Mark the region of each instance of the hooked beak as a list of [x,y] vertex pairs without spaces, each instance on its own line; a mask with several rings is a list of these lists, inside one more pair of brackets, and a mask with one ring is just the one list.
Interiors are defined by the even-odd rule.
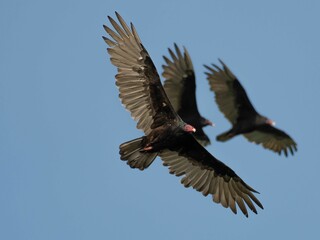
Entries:
[[209,120],[207,120],[206,119],[205,124],[210,126],[215,127],[215,124]]
[[186,124],[184,128],[185,131],[188,132],[196,132],[196,130],[192,125],[188,124]]
[[273,120],[269,119],[268,120],[267,118],[266,123],[271,126],[275,126],[276,124]]

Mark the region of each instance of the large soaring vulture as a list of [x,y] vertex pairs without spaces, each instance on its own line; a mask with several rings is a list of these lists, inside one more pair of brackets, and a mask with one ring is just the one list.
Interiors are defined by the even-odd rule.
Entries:
[[174,109],[182,119],[183,121],[188,123],[195,127],[198,130],[193,134],[196,138],[201,144],[205,146],[211,143],[208,137],[204,132],[202,128],[209,125],[213,126],[212,122],[206,119],[201,116],[198,110],[196,99],[196,91],[195,74],[192,62],[189,54],[185,47],[183,55],[180,50],[176,44],[174,44],[176,54],[169,48],[168,50],[172,60],[164,56],[164,59],[167,65],[163,65],[164,70],[162,75],[166,79],[164,83],[164,88],[167,95]]
[[215,92],[215,99],[221,111],[232,124],[232,128],[228,131],[217,136],[217,141],[226,141],[237,135],[242,134],[251,142],[260,144],[264,147],[280,154],[283,152],[287,156],[289,150],[293,156],[295,150],[297,152],[297,145],[293,139],[286,133],[274,127],[275,123],[271,120],[259,114],[252,105],[244,89],[237,78],[223,62],[219,60],[222,65],[222,69],[216,65],[209,66],[204,65],[210,72],[206,72],[211,90]]
[[112,64],[117,67],[116,84],[119,89],[121,102],[131,113],[132,117],[137,121],[137,128],[144,131],[145,136],[127,142],[120,145],[120,151],[121,159],[127,162],[130,167],[145,170],[154,160],[159,155],[163,161],[164,165],[169,167],[170,173],[179,176],[183,176],[181,182],[186,187],[192,187],[205,195],[212,195],[214,201],[228,207],[235,213],[237,212],[236,204],[247,217],[247,205],[253,212],[257,213],[254,203],[263,209],[263,206],[254,195],[256,191],[245,183],[235,172],[210,154],[205,148],[201,146],[191,134],[195,129],[190,125],[183,122],[174,110],[169,101],[161,84],[158,73],[147,51],[144,47],[133,25],[129,28],[120,15],[116,13],[120,25],[112,18],[108,17],[114,29],[103,26],[112,39],[104,37],[105,42],[109,45],[108,51]]

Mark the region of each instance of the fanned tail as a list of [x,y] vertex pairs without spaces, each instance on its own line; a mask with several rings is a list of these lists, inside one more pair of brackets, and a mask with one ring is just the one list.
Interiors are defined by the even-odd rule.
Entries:
[[234,134],[231,133],[231,131],[226,131],[228,132],[225,132],[217,136],[216,139],[218,141],[224,142],[232,138],[233,136],[234,138]]
[[156,152],[147,152],[143,150],[143,143],[144,137],[142,137],[120,144],[120,150],[121,160],[127,161],[127,164],[132,168],[137,168],[141,170],[147,169],[157,156],[159,154]]

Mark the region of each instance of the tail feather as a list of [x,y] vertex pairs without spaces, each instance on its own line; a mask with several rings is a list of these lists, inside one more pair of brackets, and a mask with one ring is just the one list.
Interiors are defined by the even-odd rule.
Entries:
[[143,151],[143,143],[144,137],[142,137],[124,143],[120,145],[120,150],[121,160],[127,161],[127,164],[132,168],[137,168],[141,170],[148,168],[157,156],[159,154],[156,152],[149,152]]
[[234,134],[231,133],[231,131],[226,131],[228,132],[225,132],[217,136],[216,139],[218,141],[224,142],[232,138],[233,136],[234,138]]

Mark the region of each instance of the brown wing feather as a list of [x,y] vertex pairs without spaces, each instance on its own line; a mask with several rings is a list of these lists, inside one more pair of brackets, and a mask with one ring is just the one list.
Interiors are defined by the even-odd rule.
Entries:
[[214,157],[204,148],[190,135],[181,140],[182,146],[181,148],[173,150],[163,150],[160,154],[164,165],[169,167],[170,173],[179,176],[184,176],[180,182],[186,187],[192,187],[206,196],[210,194],[216,203],[221,203],[224,207],[228,207],[235,213],[237,213],[236,205],[238,205],[244,215],[248,216],[246,205],[255,213],[258,213],[253,203],[254,203],[263,209],[263,207],[259,200],[254,196],[255,190],[249,186],[231,169],[223,163]]
[[222,69],[216,65],[212,64],[212,68],[211,66],[204,65],[210,72],[206,72],[207,78],[209,82],[210,89],[215,92],[215,98],[217,103],[220,110],[231,123],[235,124],[240,117],[245,118],[249,115],[253,115],[257,114],[257,113],[250,101],[244,89],[236,77],[226,65],[219,58],[219,60],[223,67]]
[[184,47],[184,54],[182,54],[180,50],[176,44],[174,44],[176,54],[169,48],[169,52],[172,60],[164,56],[164,59],[167,65],[162,66],[164,70],[162,74],[165,79],[164,84],[164,88],[172,104],[174,109],[178,112],[187,112],[190,114],[200,115],[197,107],[195,94],[196,88],[195,79],[195,75],[192,62],[190,57],[186,49]]
[[289,150],[292,155],[293,155],[296,150],[297,152],[297,145],[296,143],[289,135],[282,131],[274,127],[267,125],[265,126],[259,127],[258,130],[243,135],[250,141],[259,144],[261,144],[264,148],[269,149],[280,154],[283,152],[287,157]]
[[170,120],[179,120],[178,116],[174,111],[167,97],[161,84],[159,76],[155,67],[147,51],[142,44],[136,30],[132,23],[130,29],[119,14],[115,12],[120,25],[112,18],[108,17],[110,22],[115,30],[113,30],[107,26],[104,27],[107,33],[111,36],[113,40],[103,37],[105,41],[109,46],[108,51],[112,64],[116,66],[118,70],[116,77],[116,84],[119,89],[121,101],[125,108],[131,112],[131,116],[137,121],[137,128],[142,129],[146,135],[150,133],[152,129]]
[[202,118],[198,110],[196,99],[196,90],[195,75],[193,65],[189,53],[185,47],[183,52],[178,48],[177,44],[174,44],[175,52],[169,48],[168,50],[171,57],[171,59],[165,56],[164,57],[166,64],[162,66],[163,68],[163,72],[162,74],[165,79],[164,84],[164,88],[167,95],[174,109],[185,122],[189,123],[198,129],[194,135],[201,144],[205,146],[211,143],[208,137],[204,132],[201,125],[200,127],[199,125]]

